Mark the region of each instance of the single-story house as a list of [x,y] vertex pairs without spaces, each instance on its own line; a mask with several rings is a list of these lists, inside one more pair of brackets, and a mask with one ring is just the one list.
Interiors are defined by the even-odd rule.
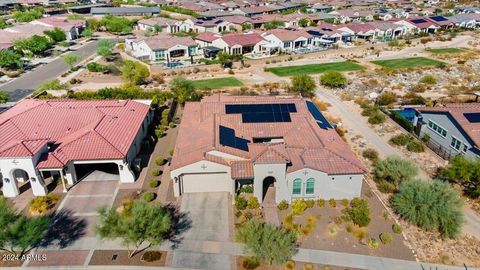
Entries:
[[254,54],[262,52],[262,46],[265,46],[270,43],[264,39],[260,34],[256,33],[231,33],[233,34],[228,34],[216,39],[212,42],[212,46],[222,49],[225,52],[229,54],[243,54],[252,53]]
[[[267,194],[273,192],[275,203],[303,198],[308,199],[350,199],[360,196],[364,175],[367,171],[348,146],[309,99],[299,98],[284,98],[272,96],[231,96],[217,94],[203,98],[200,102],[187,102],[184,111],[171,163],[170,175],[175,197],[188,193],[213,192],[227,192],[234,196],[242,186],[253,185],[253,194],[262,204]],[[196,132],[191,131],[194,126]]]
[[137,24],[137,28],[140,30],[144,31],[153,30],[155,26],[156,27],[160,27],[162,33],[163,32],[170,33],[174,33],[182,31],[188,31],[188,26],[182,21],[168,18],[160,17],[151,17],[153,18],[143,19],[138,21]]
[[460,154],[464,155],[469,158],[474,159],[480,157],[480,138],[478,130],[480,129],[480,103],[464,103],[462,104],[448,104],[443,107],[421,107],[416,109],[419,114],[414,119],[414,125],[417,126],[417,132],[421,138],[427,134],[430,138],[430,144],[433,145],[434,150],[441,151],[441,155],[448,157]]
[[374,20],[373,15],[376,13],[372,10],[368,10],[346,9],[338,9],[340,10],[335,10],[330,12],[329,14],[336,15],[340,16],[339,21],[341,23],[345,23],[355,21],[355,22],[359,22],[363,20],[367,21],[371,21]]
[[42,25],[51,28],[51,29],[56,28],[62,29],[66,34],[68,40],[73,40],[78,38],[83,30],[86,26],[86,20],[70,20],[66,17],[58,16],[50,16],[46,17],[29,22],[34,25]]
[[160,13],[160,8],[158,7],[93,7],[90,14],[93,16],[104,16],[109,14],[117,16],[141,16],[148,15],[152,16],[159,15]]
[[344,31],[349,33],[355,36],[356,40],[357,39],[371,40],[375,38],[376,30],[376,28],[370,24],[364,23],[350,23],[338,27],[336,30]]
[[479,28],[480,26],[480,13],[465,13],[463,14],[457,14],[449,18],[454,22],[457,27],[470,28]]
[[275,49],[279,51],[290,52],[303,48],[313,48],[313,42],[314,36],[304,30],[274,29],[264,33],[262,36],[269,42],[269,46],[271,49]]
[[47,193],[45,181],[48,176],[59,175],[64,185],[73,185],[85,178],[93,171],[103,168],[113,177],[124,183],[132,183],[137,178],[131,167],[140,150],[153,116],[149,105],[150,101],[116,100],[89,101],[67,100],[49,100],[25,99],[0,115],[0,174],[3,184],[3,196],[8,197],[14,197],[20,194],[18,184],[29,181],[34,196],[43,196]]
[[441,28],[446,29],[451,29],[455,27],[455,22],[446,17],[438,15],[439,16],[432,16],[427,18],[436,24]]
[[234,25],[227,21],[223,20],[223,18],[205,19],[197,19],[191,18],[193,19],[188,19],[184,21],[186,28],[190,31],[197,33],[210,32],[215,33],[219,33],[229,31],[236,28],[235,27]]

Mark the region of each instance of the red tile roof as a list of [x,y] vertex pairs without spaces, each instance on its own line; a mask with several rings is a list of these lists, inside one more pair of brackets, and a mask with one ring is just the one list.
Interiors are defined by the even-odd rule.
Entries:
[[128,152],[149,110],[148,105],[135,101],[115,101],[111,100],[97,101],[53,100],[38,100],[26,99],[0,115],[0,157],[30,157],[36,153],[49,142],[53,143],[52,152],[42,157],[39,166],[44,167],[65,165],[70,160],[123,159]]
[[[299,98],[288,98],[265,96],[230,96],[218,94],[203,98],[201,102],[190,102],[186,103],[171,165],[173,170],[206,159],[214,162],[215,158],[219,159],[217,163],[229,165],[232,170],[232,178],[236,179],[251,178],[253,174],[253,163],[288,163],[288,173],[304,168],[311,168],[330,174],[364,174],[366,170],[347,145],[339,136],[333,128],[324,129],[320,128],[308,109],[306,103],[307,99]],[[225,104],[269,104],[291,103],[295,104],[297,112],[290,114],[291,122],[243,123],[241,114],[225,114]],[[234,130],[235,137],[247,140],[248,149],[244,150],[220,144],[220,126]],[[283,138],[283,142],[269,144],[261,143],[253,143],[253,138]],[[221,157],[211,151],[225,153]],[[191,128],[195,126],[195,133]]]
[[244,34],[242,33],[238,34],[234,33],[232,34],[228,34],[223,36],[222,39],[224,41],[231,47],[235,45],[246,46],[253,46],[260,42],[264,40],[262,36],[256,33],[248,33]]

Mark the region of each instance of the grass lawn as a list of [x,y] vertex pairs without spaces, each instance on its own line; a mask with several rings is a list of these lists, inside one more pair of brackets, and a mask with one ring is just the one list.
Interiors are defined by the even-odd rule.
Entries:
[[423,66],[434,66],[445,63],[440,61],[424,57],[411,57],[413,58],[394,59],[388,60],[384,60],[372,61],[372,63],[388,68],[411,68]]
[[195,89],[215,89],[227,87],[234,87],[243,86],[244,84],[240,81],[234,77],[226,77],[222,78],[218,78],[201,80],[196,80],[192,81],[194,85]]
[[436,54],[441,54],[458,53],[465,52],[465,50],[460,48],[429,48],[431,49],[426,49],[426,51]]
[[365,67],[352,62],[346,61],[344,62],[329,63],[319,64],[313,64],[296,66],[278,67],[268,68],[268,72],[269,71],[279,76],[290,76],[308,74],[315,74],[322,73],[328,71],[352,71],[363,70]]

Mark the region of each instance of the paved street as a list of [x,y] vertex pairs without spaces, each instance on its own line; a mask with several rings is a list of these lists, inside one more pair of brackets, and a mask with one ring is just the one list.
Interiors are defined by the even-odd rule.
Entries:
[[[45,81],[53,80],[68,70],[69,66],[63,62],[63,56],[45,65],[39,66],[35,70],[27,72],[20,77],[15,79],[0,86],[0,89],[8,93],[10,101],[18,101],[30,94]],[[75,54],[80,56],[80,61],[83,61],[95,53],[98,41],[91,41],[74,51],[67,54]]]
[[[210,241],[225,242],[229,241],[228,211],[227,206],[229,203],[228,198],[226,193],[196,193],[192,194],[182,194],[181,212],[186,213],[192,222],[191,227],[183,237],[183,242],[178,250],[174,250],[173,254],[172,263],[172,267],[180,267],[206,269],[213,270],[229,270],[231,264],[229,255],[220,253],[202,253],[197,250],[187,250],[192,247],[192,243],[200,240],[201,245],[199,247],[205,246],[201,241]],[[187,248],[186,251],[183,247]]]

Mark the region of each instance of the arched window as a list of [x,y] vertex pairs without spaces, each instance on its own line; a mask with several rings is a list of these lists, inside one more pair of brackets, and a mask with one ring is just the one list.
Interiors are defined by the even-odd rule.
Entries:
[[315,179],[313,178],[309,178],[306,182],[306,187],[305,194],[312,195],[310,194],[314,194],[315,184]]
[[299,195],[301,194],[302,184],[302,180],[298,178],[293,181],[293,187],[292,194],[295,195]]

